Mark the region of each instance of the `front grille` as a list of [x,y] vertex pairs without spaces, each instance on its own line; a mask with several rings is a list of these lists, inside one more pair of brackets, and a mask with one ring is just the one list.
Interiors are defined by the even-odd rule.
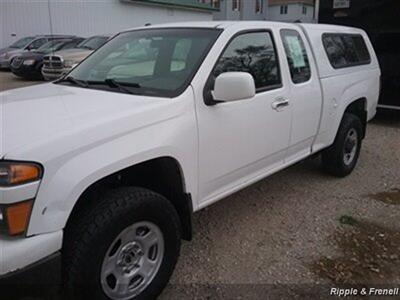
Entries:
[[62,69],[63,67],[63,62],[61,57],[57,56],[45,56],[43,62],[44,66],[49,69]]
[[23,62],[23,58],[21,57],[15,57],[12,61],[11,66],[15,68],[19,68],[22,64]]

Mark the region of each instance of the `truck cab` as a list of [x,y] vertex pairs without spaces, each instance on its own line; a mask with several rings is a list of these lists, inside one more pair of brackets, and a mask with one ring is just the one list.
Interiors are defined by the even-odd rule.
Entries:
[[368,122],[375,115],[379,92],[380,69],[373,49],[365,32],[355,28],[321,25],[304,25],[268,22],[205,22],[158,25],[128,30],[115,36],[58,81],[38,86],[3,92],[1,106],[3,140],[0,165],[0,226],[3,230],[0,239],[4,254],[0,258],[0,276],[7,281],[52,263],[58,263],[65,290],[71,299],[150,299],[156,297],[168,282],[179,256],[181,239],[190,240],[192,236],[191,215],[195,212],[253,183],[314,154],[321,154],[323,168],[331,174],[340,177],[349,175],[356,166]]

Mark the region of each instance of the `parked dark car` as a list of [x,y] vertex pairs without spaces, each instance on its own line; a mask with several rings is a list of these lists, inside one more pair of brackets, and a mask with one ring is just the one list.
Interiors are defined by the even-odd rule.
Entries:
[[49,41],[57,39],[68,38],[73,38],[76,36],[70,35],[37,35],[35,36],[25,37],[20,39],[11,45],[5,48],[0,49],[0,69],[9,69],[11,63],[14,58],[22,53],[22,52],[36,50]]
[[43,77],[41,71],[43,64],[43,60],[44,56],[57,51],[62,50],[75,48],[76,46],[84,40],[84,38],[76,37],[78,38],[53,40],[48,42],[36,50],[23,52],[21,55],[15,57],[12,62],[10,66],[11,71],[17,76],[29,79],[42,79]]

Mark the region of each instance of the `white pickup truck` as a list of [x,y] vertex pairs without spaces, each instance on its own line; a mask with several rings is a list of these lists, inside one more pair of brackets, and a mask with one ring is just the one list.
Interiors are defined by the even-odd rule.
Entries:
[[368,121],[375,116],[380,85],[380,69],[372,46],[364,31],[348,27],[262,22],[206,22],[150,26],[121,32],[82,62],[66,76],[55,82],[0,93],[1,143],[0,180],[0,281],[4,284],[27,283],[29,277],[46,282],[45,275],[56,278],[60,275],[70,299],[150,299],[156,297],[168,282],[179,256],[181,239],[191,240],[192,235],[191,214],[253,183],[314,154],[321,153],[323,168],[335,176],[349,175],[356,165]]

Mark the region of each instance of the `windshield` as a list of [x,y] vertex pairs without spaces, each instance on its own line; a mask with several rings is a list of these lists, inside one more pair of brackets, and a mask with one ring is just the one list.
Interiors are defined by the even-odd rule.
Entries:
[[100,47],[107,42],[108,37],[91,37],[81,42],[77,47],[91,50],[95,50]]
[[174,97],[180,94],[187,87],[211,46],[222,31],[218,29],[185,29],[176,28],[172,29],[147,29],[121,33],[85,60],[68,75],[76,81],[85,82],[89,88],[108,89],[98,83],[112,83],[111,87],[121,85],[128,87],[131,93],[147,95],[155,95],[163,97]]
[[16,48],[20,49],[23,48],[29,44],[29,43],[35,39],[35,37],[24,37],[26,38],[22,38],[17,41],[10,46],[10,48]]
[[36,52],[47,53],[58,50],[65,42],[66,41],[54,40],[46,43],[40,47],[36,50],[35,50]]

